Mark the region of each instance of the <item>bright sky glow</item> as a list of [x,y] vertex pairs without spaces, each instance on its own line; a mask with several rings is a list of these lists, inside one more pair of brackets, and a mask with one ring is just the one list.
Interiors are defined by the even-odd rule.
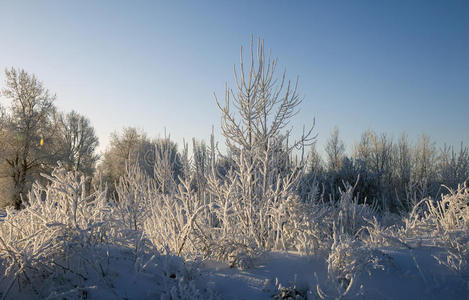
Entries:
[[[0,68],[17,67],[37,75],[50,91],[57,94],[56,106],[65,111],[74,109],[88,117],[96,130],[103,150],[107,145],[110,133],[125,126],[134,126],[145,130],[150,137],[163,136],[165,128],[177,142],[194,137],[208,139],[212,125],[219,129],[220,116],[213,98],[213,92],[223,98],[225,81],[233,87],[233,65],[239,62],[239,47],[249,45],[251,35],[262,38],[290,79],[300,78],[300,93],[305,99],[294,125],[301,131],[302,124],[308,125],[315,118],[320,147],[324,144],[334,126],[339,126],[341,136],[350,151],[362,132],[368,128],[398,136],[405,130],[413,141],[424,131],[438,144],[445,142],[457,145],[462,141],[469,144],[469,1],[239,1],[0,1]],[[0,78],[3,87],[4,75],[2,71]]]

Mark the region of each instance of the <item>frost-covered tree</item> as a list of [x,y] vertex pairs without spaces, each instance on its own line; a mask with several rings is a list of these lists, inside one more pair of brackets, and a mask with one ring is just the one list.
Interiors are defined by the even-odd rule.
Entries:
[[[113,185],[118,182],[120,177],[126,173],[126,165],[135,164],[140,158],[139,167],[147,173],[152,173],[153,165],[147,167],[144,159],[153,159],[154,155],[153,148],[150,141],[144,132],[132,127],[128,127],[123,129],[121,133],[117,132],[112,133],[109,145],[109,147],[104,154],[102,162],[100,163],[99,170],[102,175],[104,180],[108,183],[111,190]],[[145,153],[150,153],[150,155],[146,157]]]
[[337,171],[340,169],[341,165],[344,155],[345,151],[345,147],[343,141],[339,137],[339,129],[335,126],[328,141],[327,142],[325,150],[327,155],[328,160],[328,164],[329,170],[333,171]]
[[187,148],[183,151],[186,155],[181,155],[178,151],[176,143],[172,141],[169,137],[155,139],[152,143],[153,147],[154,160],[146,160],[145,163],[153,168],[153,175],[156,180],[161,191],[164,193],[174,190],[177,186],[181,177],[190,172],[189,170],[183,171],[185,165],[187,170],[189,168],[188,164],[189,164],[187,156]]
[[204,190],[206,185],[206,181],[211,171],[212,164],[210,148],[206,145],[204,141],[199,141],[194,138],[193,141],[193,170],[195,179],[195,183],[198,190]]
[[435,185],[436,179],[436,151],[434,143],[432,143],[429,136],[422,134],[418,140],[415,146],[414,151],[414,157],[413,180],[417,183],[421,193],[422,198],[428,195],[428,193],[431,193],[431,196],[438,196],[435,194],[439,188],[438,185]]
[[384,133],[379,136],[376,133],[371,136],[372,149],[371,153],[372,169],[379,177],[380,179],[385,178],[383,179],[389,182],[391,173],[392,159],[392,149],[393,145],[391,139],[387,136],[388,135]]
[[391,173],[392,163],[393,143],[386,133],[379,135],[371,130],[366,130],[362,135],[359,144],[355,148],[355,158],[361,160],[371,172],[375,173],[379,177],[385,176]]
[[91,125],[89,120],[75,111],[73,111],[65,115],[63,114],[57,114],[58,129],[59,128],[58,136],[61,146],[61,153],[63,165],[69,170],[78,171],[82,172],[88,176],[92,176],[94,172],[96,163],[98,159],[98,155],[96,153],[96,149],[99,143],[94,129]]
[[132,127],[122,129],[124,130],[120,133],[115,132],[111,136],[110,146],[104,154],[103,159],[99,167],[100,172],[108,184],[111,192],[113,190],[113,186],[127,171],[127,165],[137,165],[143,171],[145,175],[156,179],[160,187],[167,191],[177,186],[179,176],[183,176],[181,156],[177,149],[177,144],[171,141],[169,137],[161,138],[151,141],[144,132]]
[[455,189],[457,188],[457,185],[469,179],[469,149],[461,143],[459,151],[455,151],[453,146],[447,146],[445,143],[441,150],[438,159],[438,173],[441,182],[445,183],[449,187]]
[[194,171],[196,175],[196,177],[200,178],[201,177],[205,177],[208,173],[210,169],[210,154],[209,149],[205,143],[204,141],[199,141],[194,138],[193,141],[193,161]]
[[34,179],[34,175],[49,168],[52,162],[57,161],[57,146],[55,139],[55,127],[52,121],[52,117],[55,110],[53,103],[55,96],[49,93],[35,75],[29,74],[23,70],[14,68],[5,71],[6,79],[6,86],[2,91],[3,96],[10,100],[10,112],[4,120],[1,136],[2,144],[1,155],[7,168],[2,175],[10,177],[13,182],[13,201],[15,208],[19,209],[29,186]]
[[303,102],[297,92],[298,78],[293,82],[286,79],[286,70],[277,77],[277,59],[273,59],[265,53],[263,41],[258,40],[256,48],[251,39],[250,55],[248,59],[243,58],[243,49],[241,48],[240,62],[239,69],[234,68],[234,74],[236,85],[235,89],[225,88],[225,104],[221,104],[215,94],[216,102],[222,114],[222,133],[225,138],[228,149],[236,158],[242,154],[251,162],[255,164],[264,161],[265,165],[260,168],[265,168],[263,181],[267,184],[267,177],[275,178],[277,174],[281,172],[282,161],[288,160],[290,152],[296,147],[303,146],[312,140],[311,134],[314,127],[305,131],[300,139],[288,145],[288,139],[291,129],[287,128],[292,118],[298,111],[298,106]]
[[412,169],[412,150],[407,138],[407,134],[403,133],[400,138],[396,146],[395,145],[394,157],[393,162],[394,160],[394,175],[396,179],[397,177],[398,182],[401,187],[405,187],[410,181]]
[[313,143],[311,147],[310,155],[309,160],[310,160],[309,164],[308,169],[309,172],[315,174],[321,174],[324,170],[324,162],[320,154],[317,150],[316,147],[316,143]]
[[225,138],[229,157],[221,160],[227,162],[226,174],[221,179],[214,167],[208,181],[208,188],[212,201],[211,206],[217,229],[210,233],[211,237],[207,239],[207,248],[224,259],[231,255],[236,260],[245,255],[251,256],[258,249],[287,249],[295,233],[294,225],[303,212],[297,190],[307,160],[302,161],[297,165],[292,164],[291,159],[293,148],[307,145],[312,139],[312,128],[304,131],[297,141],[288,141],[291,129],[287,127],[298,109],[301,99],[297,93],[297,84],[286,80],[285,71],[277,78],[277,60],[265,55],[263,42],[258,41],[256,48],[251,40],[250,56],[245,61],[241,48],[241,60],[239,69],[235,68],[236,89],[226,88],[224,106],[215,98],[222,115],[222,133]]
[[371,130],[367,129],[361,136],[360,141],[355,147],[355,149],[354,158],[361,161],[367,166],[371,165],[371,157],[372,147],[371,143],[372,135],[374,134]]

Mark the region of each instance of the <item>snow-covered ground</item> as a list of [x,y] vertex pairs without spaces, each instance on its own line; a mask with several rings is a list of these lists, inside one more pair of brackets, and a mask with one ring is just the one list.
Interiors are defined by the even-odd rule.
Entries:
[[[270,252],[255,259],[253,267],[246,270],[231,267],[225,263],[213,261],[185,265],[175,257],[161,257],[155,260],[156,264],[143,270],[135,268],[135,262],[129,253],[115,249],[109,252],[109,264],[103,267],[104,276],[99,276],[91,271],[86,272],[87,281],[65,273],[37,284],[33,289],[28,288],[25,281],[22,287],[15,287],[7,294],[7,299],[40,299],[46,296],[50,299],[207,299],[304,299],[334,299],[340,297],[341,289],[339,285],[333,286],[328,278],[326,257],[316,256],[310,257],[292,253]],[[382,249],[381,255],[384,260],[379,268],[363,271],[358,278],[344,299],[469,299],[469,286],[467,280],[438,264],[432,256],[439,249],[430,247],[421,247],[413,249]]]
[[[144,270],[136,270],[134,260],[124,252],[111,250],[109,264],[104,269],[105,276],[91,276],[92,272],[87,273],[87,280],[81,280],[58,276],[37,285],[33,291],[25,286],[21,289],[13,288],[6,299],[39,299],[45,296],[44,291],[52,291],[47,298],[52,299],[207,299],[303,299],[334,299],[339,297],[340,287],[332,285],[327,276],[327,264],[324,257],[318,256],[309,257],[297,254],[275,252],[267,253],[256,259],[252,268],[245,270],[231,267],[226,263],[211,261],[186,266],[176,258],[158,258],[159,268],[164,267],[166,271],[158,270],[158,264]],[[432,256],[439,249],[430,247],[422,247],[410,250],[382,249],[382,267],[365,271],[358,276],[355,284],[344,298],[349,299],[469,299],[469,286],[467,281],[437,263]]]
[[[329,284],[327,278],[327,266],[323,257],[309,257],[288,253],[270,253],[256,262],[257,266],[253,269],[241,271],[222,264],[206,264],[201,273],[204,282],[224,299],[270,299],[274,296],[280,297],[284,291],[283,295],[294,295],[296,290],[298,296],[305,296],[311,299],[319,299],[317,291],[318,287],[322,291],[325,298],[336,298],[337,294]],[[466,281],[435,262],[431,255],[438,250],[430,247],[421,247],[416,249],[408,250],[383,249],[381,254],[384,259],[382,267],[364,272],[357,279],[357,286],[352,288],[353,293],[347,295],[346,299],[468,299],[469,287]]]

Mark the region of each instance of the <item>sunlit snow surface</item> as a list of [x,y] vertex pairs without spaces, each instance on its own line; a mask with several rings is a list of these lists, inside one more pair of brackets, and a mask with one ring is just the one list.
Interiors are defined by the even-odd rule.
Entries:
[[[318,288],[326,299],[334,299],[337,295],[337,286],[332,286],[327,274],[327,253],[310,256],[303,256],[295,253],[279,252],[266,253],[253,259],[251,268],[242,270],[224,263],[210,260],[196,263],[184,262],[179,257],[170,256],[146,257],[147,261],[146,268],[138,267],[131,250],[117,247],[103,250],[101,255],[109,257],[108,263],[103,263],[104,277],[97,276],[95,272],[89,268],[86,272],[87,280],[77,280],[77,276],[58,276],[41,283],[35,283],[35,291],[24,287],[20,289],[16,286],[10,291],[7,299],[40,299],[47,290],[61,291],[50,294],[48,299],[173,299],[177,296],[202,299],[269,299],[282,295],[282,291],[296,291],[298,295],[311,299],[318,299]],[[375,252],[380,266],[362,270],[345,299],[469,299],[469,288],[467,277],[458,275],[438,263],[433,256],[437,256],[443,250],[436,247],[411,245],[412,249],[381,248]]]
[[[279,283],[283,287],[292,289],[293,287],[309,299],[318,299],[310,291],[317,291],[317,286],[325,292],[327,298],[334,298],[333,290],[328,286],[327,275],[327,266],[323,257],[307,257],[289,253],[271,253],[258,260],[256,268],[248,270],[241,271],[222,264],[207,263],[201,273],[208,286],[213,289],[225,299],[268,299],[280,294],[279,289]],[[377,269],[370,272],[363,272],[358,279],[360,286],[355,286],[345,298],[350,299],[468,299],[468,283],[438,264],[432,256],[438,249],[427,247],[422,247],[411,250],[402,250],[382,249],[382,253],[386,256],[387,261],[381,270]]]

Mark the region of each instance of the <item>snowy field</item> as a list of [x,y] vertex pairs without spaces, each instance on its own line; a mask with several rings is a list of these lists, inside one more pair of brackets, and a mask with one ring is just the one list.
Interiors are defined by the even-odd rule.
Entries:
[[184,183],[171,193],[163,194],[151,185],[151,180],[131,168],[118,186],[119,202],[109,200],[104,189],[97,187],[93,193],[86,193],[85,179],[58,167],[49,178],[48,186],[35,185],[29,196],[29,204],[22,211],[7,210],[0,225],[0,259],[1,263],[0,296],[5,299],[303,299],[469,299],[468,257],[469,189],[465,186],[445,196],[439,204],[427,199],[417,203],[411,212],[401,217],[388,213],[381,213],[369,206],[357,203],[351,186],[343,190],[337,203],[304,203],[297,201],[288,193],[269,191],[273,202],[253,203],[244,202],[243,191],[227,187],[227,182],[212,187],[213,197],[201,197],[196,191],[183,189]]

